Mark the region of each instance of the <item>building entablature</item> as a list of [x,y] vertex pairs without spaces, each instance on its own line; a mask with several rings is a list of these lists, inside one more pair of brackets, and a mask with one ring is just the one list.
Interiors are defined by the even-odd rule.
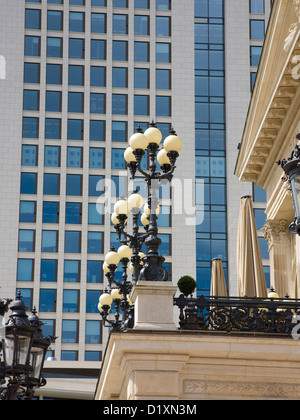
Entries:
[[[255,183],[268,191],[268,203],[267,214],[269,219],[290,219],[293,215],[283,210],[283,214],[277,213],[280,208],[291,208],[291,197],[288,190],[282,181],[283,174],[281,169],[275,162],[285,157],[289,157],[295,145],[295,135],[299,130],[300,112],[299,106],[300,100],[300,75],[299,71],[300,53],[300,15],[298,1],[278,0],[274,4],[257,77],[244,131],[235,173],[241,181]],[[276,200],[270,200],[272,194],[276,195]],[[283,205],[278,207],[278,199]]]

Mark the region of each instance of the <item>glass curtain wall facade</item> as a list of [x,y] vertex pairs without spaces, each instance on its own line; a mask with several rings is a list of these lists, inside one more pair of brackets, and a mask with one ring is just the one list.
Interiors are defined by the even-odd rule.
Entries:
[[196,148],[195,153],[196,157],[196,201],[198,222],[196,238],[197,270],[197,293],[206,295],[210,293],[211,273],[212,258],[222,258],[225,275],[227,278],[227,229],[226,196],[226,152],[225,129],[225,76],[224,53],[224,0],[195,0],[195,94]]
[[[102,330],[97,304],[105,280],[102,270],[103,257],[113,243],[118,248],[115,231],[110,220],[110,214],[96,202],[104,190],[105,180],[113,180],[112,204],[122,195],[127,195],[128,186],[124,155],[128,140],[139,124],[144,131],[152,118],[156,119],[158,127],[166,138],[171,127],[172,119],[171,99],[172,82],[172,5],[170,0],[31,0],[25,0],[23,116],[21,176],[17,285],[29,310],[35,302],[47,333],[59,337],[51,354],[59,360],[100,361],[107,331]],[[163,211],[159,217],[162,246],[161,252],[166,256],[166,268],[171,275],[172,257],[171,204],[170,189],[164,193]],[[140,185],[142,194],[146,194],[145,185]]]

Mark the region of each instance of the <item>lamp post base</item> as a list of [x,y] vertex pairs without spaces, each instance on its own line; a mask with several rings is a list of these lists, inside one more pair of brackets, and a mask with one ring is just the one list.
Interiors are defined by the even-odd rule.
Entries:
[[159,281],[155,282],[149,281],[140,281],[133,287],[131,298],[135,305],[135,316],[134,329],[153,331],[176,331],[177,327],[174,322],[173,311],[173,298],[178,288],[171,283]]

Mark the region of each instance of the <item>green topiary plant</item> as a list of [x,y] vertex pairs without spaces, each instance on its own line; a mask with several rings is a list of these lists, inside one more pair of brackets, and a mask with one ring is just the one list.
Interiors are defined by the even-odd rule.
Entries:
[[177,284],[178,287],[180,291],[183,295],[187,297],[187,296],[192,294],[195,291],[197,283],[196,283],[195,279],[187,275],[185,275],[180,278]]

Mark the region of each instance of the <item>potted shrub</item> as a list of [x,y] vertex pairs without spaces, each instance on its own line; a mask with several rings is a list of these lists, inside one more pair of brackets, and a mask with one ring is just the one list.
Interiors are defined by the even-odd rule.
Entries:
[[196,288],[197,284],[195,279],[190,276],[186,275],[180,278],[177,284],[178,287],[181,293],[186,297],[187,297],[190,295],[192,295]]

